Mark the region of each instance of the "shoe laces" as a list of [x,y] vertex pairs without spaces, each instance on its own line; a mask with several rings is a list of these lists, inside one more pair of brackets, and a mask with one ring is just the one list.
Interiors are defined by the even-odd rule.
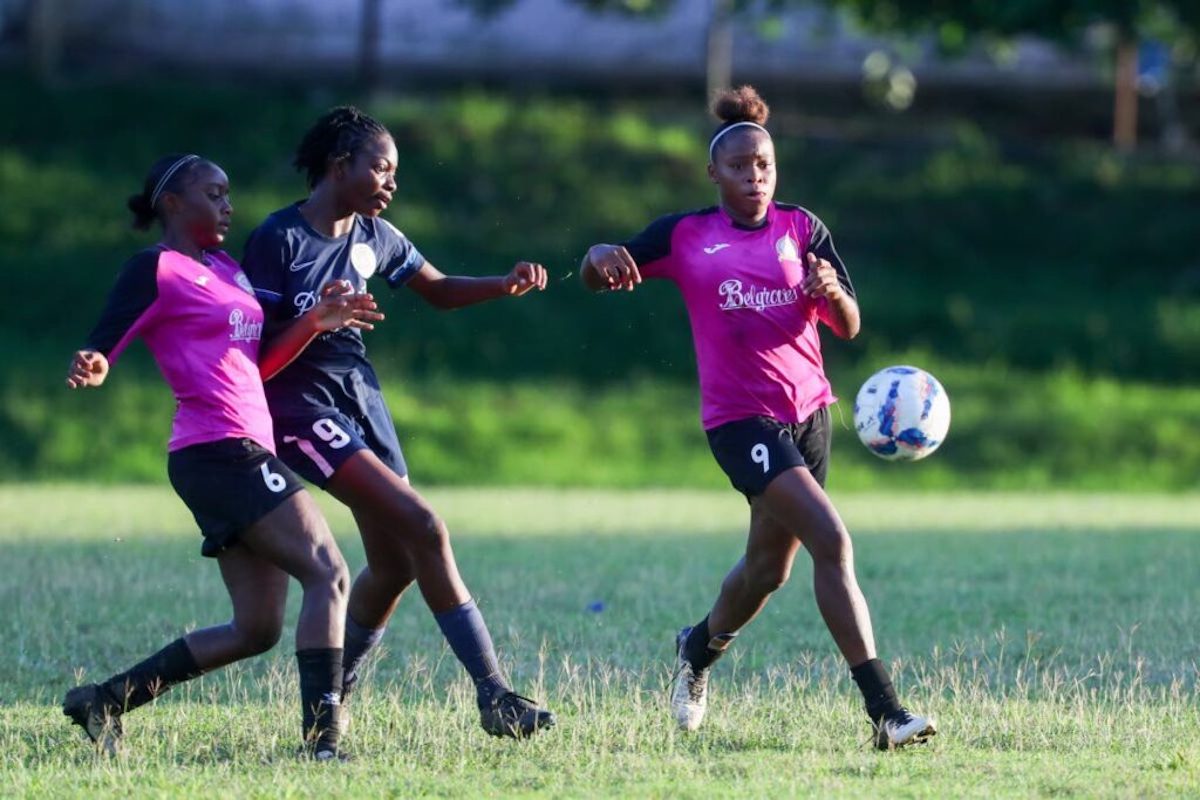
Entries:
[[688,673],[687,678],[689,698],[692,701],[697,703],[704,699],[709,672],[706,668],[698,671],[694,670],[688,662],[685,668]]

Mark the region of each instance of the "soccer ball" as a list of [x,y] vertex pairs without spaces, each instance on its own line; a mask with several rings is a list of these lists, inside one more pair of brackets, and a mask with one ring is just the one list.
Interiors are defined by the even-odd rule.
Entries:
[[921,459],[933,453],[945,439],[950,423],[950,404],[945,390],[933,376],[918,368],[910,366],[892,366],[875,373],[863,384],[856,397],[854,412],[856,430],[862,443],[877,456],[890,461],[912,461]]

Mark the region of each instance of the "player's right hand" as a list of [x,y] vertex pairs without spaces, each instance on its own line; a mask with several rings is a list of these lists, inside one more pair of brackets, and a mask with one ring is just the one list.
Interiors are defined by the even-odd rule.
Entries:
[[619,245],[596,244],[588,252],[588,260],[592,268],[610,290],[623,290],[632,291],[642,280],[636,262],[624,247]]
[[66,380],[67,386],[71,388],[92,387],[99,387],[104,381],[110,368],[106,357],[102,353],[92,350],[82,350],[75,353],[70,364]]

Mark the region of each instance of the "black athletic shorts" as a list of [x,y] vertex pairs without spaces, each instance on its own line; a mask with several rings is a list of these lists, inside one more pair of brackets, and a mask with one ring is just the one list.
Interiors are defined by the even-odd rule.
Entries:
[[274,427],[277,453],[290,467],[313,484],[325,488],[333,474],[353,455],[363,449],[369,449],[400,477],[406,477],[408,471],[391,415],[381,393],[365,386],[356,398],[338,398],[339,404],[337,408],[313,407],[307,415],[296,414],[294,410],[274,417]]
[[806,467],[820,486],[824,487],[827,475],[831,440],[830,412],[823,406],[802,422],[789,424],[767,417],[758,416],[723,424],[706,432],[712,452],[734,487],[749,499],[761,494],[776,476],[793,467]]
[[254,441],[244,438],[230,438],[186,447],[168,455],[168,475],[174,489],[192,513],[203,535],[202,556],[213,557],[235,544],[240,534],[303,487],[300,478],[279,459]]

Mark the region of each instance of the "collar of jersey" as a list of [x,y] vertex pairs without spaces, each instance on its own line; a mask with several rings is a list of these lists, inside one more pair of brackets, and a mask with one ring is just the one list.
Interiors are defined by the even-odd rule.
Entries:
[[354,228],[359,222],[359,217],[356,213],[356,218],[350,232],[341,237],[330,237],[316,230],[308,221],[300,211],[300,206],[305,200],[298,200],[291,207],[294,214],[298,222],[303,228],[306,233],[322,241],[334,243],[348,241],[353,234]]
[[735,221],[729,214],[722,204],[718,204],[718,211],[725,223],[729,226],[739,231],[750,232],[755,232],[768,229],[774,221],[776,210],[776,205],[773,199],[768,207],[766,215],[762,223],[752,227],[741,224]]

